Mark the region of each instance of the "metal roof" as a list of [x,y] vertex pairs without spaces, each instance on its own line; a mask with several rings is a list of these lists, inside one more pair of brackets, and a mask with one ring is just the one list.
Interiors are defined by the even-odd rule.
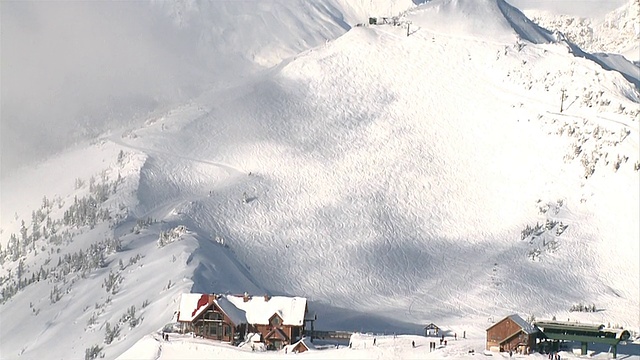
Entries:
[[597,324],[581,323],[573,322],[551,321],[536,321],[535,325],[543,329],[571,330],[585,331],[592,332],[598,332],[606,327],[601,324]]
[[511,320],[521,328],[523,332],[529,335],[536,333],[539,331],[536,327],[525,320],[517,314],[512,314],[495,323],[490,327],[486,330],[488,330],[507,319]]
[[516,314],[511,314],[513,315],[508,316],[512,321],[522,328],[523,331],[527,334],[533,334],[539,331],[536,327],[520,317],[520,316]]

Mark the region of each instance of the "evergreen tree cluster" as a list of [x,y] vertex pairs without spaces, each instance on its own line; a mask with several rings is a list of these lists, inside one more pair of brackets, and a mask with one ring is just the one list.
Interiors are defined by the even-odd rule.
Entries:
[[[32,220],[28,227],[24,220],[21,220],[21,224],[19,234],[11,234],[7,243],[6,250],[0,246],[0,265],[7,261],[15,261],[31,252],[37,253],[37,249],[36,242],[42,238],[52,243],[57,243],[68,234],[65,233],[61,234],[57,233],[62,222],[60,221],[54,221],[50,216],[54,203],[45,196],[39,209],[32,212]],[[57,200],[60,205],[62,200]]]
[[50,293],[50,303],[53,304],[59,301],[62,297],[62,292],[60,288],[59,288],[57,284],[55,284]]
[[121,316],[120,323],[123,324],[127,324],[128,322],[129,327],[132,328],[136,327],[142,320],[142,318],[136,316],[136,310],[135,305],[133,305]]
[[[72,274],[79,274],[84,277],[93,270],[106,266],[105,256],[122,250],[121,240],[115,238],[109,238],[90,245],[88,249],[66,254],[58,258],[56,266],[51,268],[44,266],[50,262],[50,258],[36,271],[31,272],[31,277],[27,273],[28,269],[21,258],[16,268],[5,277],[0,277],[0,286],[2,286],[0,293],[1,297],[0,302],[3,303],[14,295],[20,290],[33,283],[46,280],[51,277],[56,282],[64,281],[67,275]],[[54,302],[58,301],[62,295],[58,290],[51,290],[57,294],[49,298]],[[130,260],[130,262],[138,260]]]
[[521,240],[525,240],[528,237],[532,235],[538,235],[542,234],[542,227],[543,226],[538,223],[533,227],[529,226],[531,225],[526,225],[526,226],[521,232]]
[[149,217],[146,219],[138,219],[135,226],[133,228],[131,233],[138,234],[144,229],[157,222],[158,221],[153,219]]
[[117,293],[118,289],[120,283],[122,283],[123,279],[119,272],[113,273],[115,272],[110,271],[108,276],[107,277],[104,281],[102,287],[105,288],[106,292],[114,295]]
[[180,237],[188,232],[188,230],[185,225],[181,225],[169,230],[160,232],[158,242],[158,247],[162,248],[163,247],[179,239]]
[[571,306],[572,307],[568,310],[571,312],[596,312],[597,310],[595,304],[587,305],[582,304],[584,303],[579,303]]
[[[109,182],[104,171],[102,177],[102,182],[97,183],[93,176],[89,182],[89,195],[79,199],[75,196],[74,203],[65,211],[62,219],[52,220],[51,214],[56,204],[60,210],[64,205],[60,198],[51,200],[45,196],[39,209],[32,211],[31,222],[28,226],[22,219],[18,235],[11,234],[4,250],[0,245],[0,265],[10,262],[17,262],[14,268],[9,267],[8,275],[0,278],[0,303],[4,303],[21,289],[33,283],[52,277],[57,281],[63,280],[69,273],[80,273],[84,277],[88,272],[105,266],[105,256],[123,249],[119,239],[107,239],[94,244],[87,249],[60,257],[57,266],[51,269],[44,267],[50,262],[51,258],[46,259],[44,265],[37,271],[31,272],[29,277],[23,260],[32,252],[36,257],[39,251],[45,253],[47,249],[46,245],[59,245],[72,242],[74,234],[67,229],[61,230],[62,226],[79,228],[83,226],[88,226],[92,228],[99,223],[110,219],[110,212],[101,206],[116,190],[118,184],[123,180],[119,176],[116,181]],[[76,179],[76,186],[85,186],[81,179]],[[60,296],[56,295],[50,298],[57,301]],[[51,246],[48,251],[53,254],[55,250]],[[37,243],[44,239],[44,244]]]
[[521,240],[528,240],[531,247],[527,253],[527,255],[531,261],[538,261],[544,252],[555,252],[560,245],[559,237],[569,226],[550,217],[559,213],[564,204],[564,199],[559,199],[554,202],[549,202],[543,205],[542,200],[536,201],[541,214],[547,214],[547,218],[544,224],[536,223],[535,226],[526,225],[521,232]]
[[95,177],[91,177],[89,181],[89,195],[79,199],[74,196],[74,202],[65,212],[63,218],[63,224],[79,228],[86,225],[93,229],[98,222],[106,221],[111,218],[109,211],[100,206],[109,199],[110,195],[115,194],[117,190],[117,186],[123,181],[120,176],[114,181],[108,181],[105,171],[103,172],[101,182],[97,183]]
[[97,199],[92,195],[79,199],[74,196],[74,203],[64,212],[63,221],[65,225],[77,228],[84,226],[89,226],[90,228],[94,228],[96,224],[110,219],[110,214],[108,210],[101,208]]

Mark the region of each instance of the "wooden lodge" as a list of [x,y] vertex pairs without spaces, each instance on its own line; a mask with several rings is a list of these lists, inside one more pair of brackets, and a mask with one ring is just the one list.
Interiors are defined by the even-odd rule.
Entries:
[[[237,344],[244,340],[248,333],[260,334],[260,339],[268,349],[281,349],[302,339],[306,332],[313,332],[313,319],[307,319],[308,311],[306,298],[277,296],[226,295],[204,294],[183,294],[181,298],[178,320],[182,327],[183,332],[192,332],[197,336]],[[305,329],[309,323],[312,329]]]
[[506,317],[493,325],[487,329],[486,349],[499,352],[508,351],[523,353],[528,353],[536,346],[536,340],[539,330],[533,325],[529,323],[516,314],[513,314]]

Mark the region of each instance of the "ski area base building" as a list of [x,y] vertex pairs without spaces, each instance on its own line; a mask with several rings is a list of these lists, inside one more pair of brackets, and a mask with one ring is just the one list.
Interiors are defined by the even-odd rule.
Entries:
[[261,341],[269,349],[281,349],[302,339],[305,334],[313,332],[313,319],[307,319],[308,311],[306,298],[277,296],[226,295],[210,294],[191,294],[182,294],[178,316],[178,320],[184,333],[192,332],[197,336],[236,344],[244,340],[248,334],[260,334]]
[[487,329],[487,335],[486,350],[497,351],[501,352],[506,351],[512,351],[526,354],[530,352],[534,349],[539,331],[535,326],[529,323],[516,314],[513,314],[506,317],[493,325]]

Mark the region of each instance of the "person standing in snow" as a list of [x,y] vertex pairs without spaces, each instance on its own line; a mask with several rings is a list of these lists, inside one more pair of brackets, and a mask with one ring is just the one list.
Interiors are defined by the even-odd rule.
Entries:
[[415,348],[415,341],[412,341],[412,347]]

